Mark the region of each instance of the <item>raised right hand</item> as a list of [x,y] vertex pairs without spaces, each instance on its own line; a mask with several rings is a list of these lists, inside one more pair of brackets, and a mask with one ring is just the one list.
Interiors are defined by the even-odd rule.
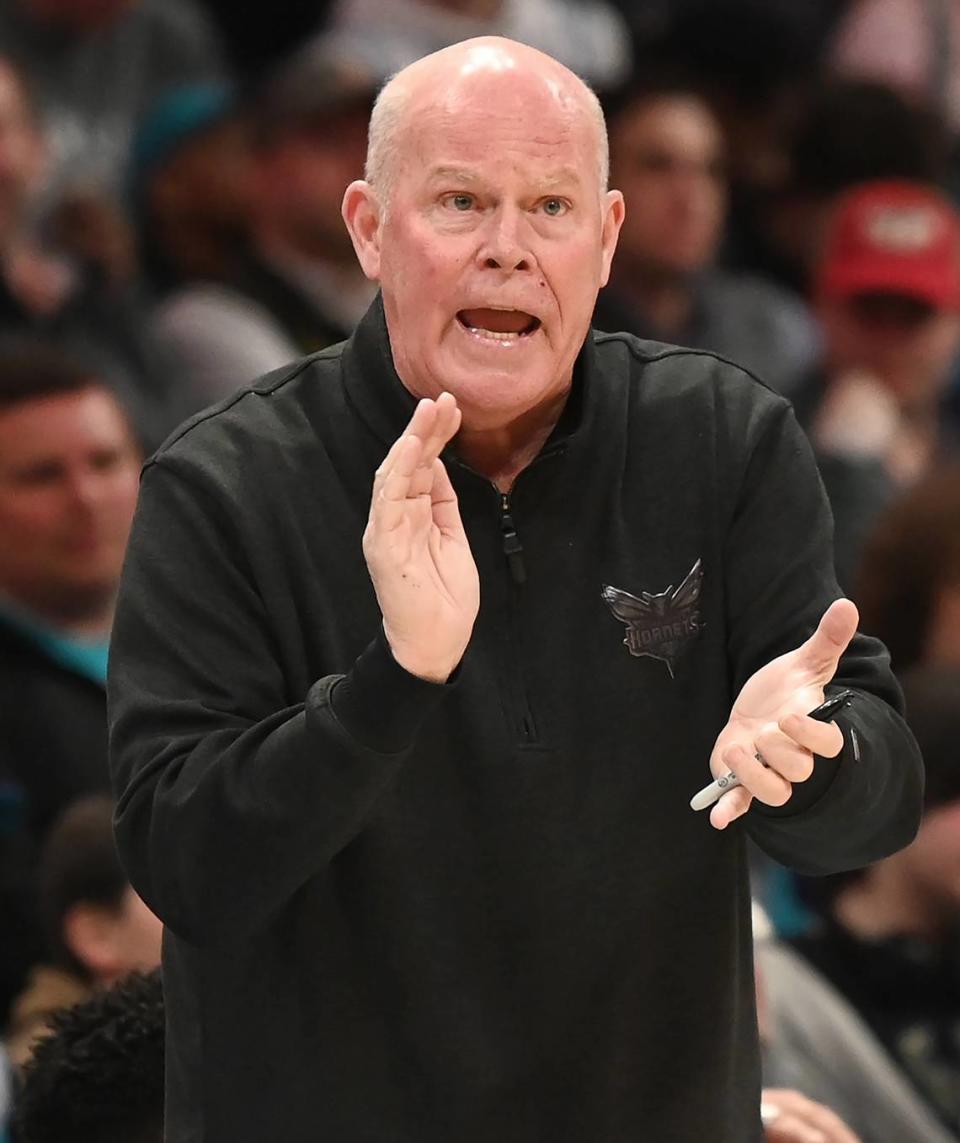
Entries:
[[470,638],[479,606],[479,578],[460,517],[456,496],[439,454],[460,427],[461,413],[452,394],[443,393],[435,400],[421,399],[403,435],[396,441],[376,473],[368,521],[363,538],[363,550],[382,614],[385,635],[396,661],[411,673],[434,682],[444,682],[460,662]]

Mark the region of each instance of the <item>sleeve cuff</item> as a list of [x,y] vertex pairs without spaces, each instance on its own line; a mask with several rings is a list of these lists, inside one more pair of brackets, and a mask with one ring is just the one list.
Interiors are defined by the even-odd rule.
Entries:
[[[768,806],[755,800],[751,807],[760,816],[768,818],[783,818],[794,817],[811,809],[818,804],[834,784],[843,769],[860,761],[859,737],[853,720],[850,716],[851,707],[847,707],[839,713],[834,720],[842,731],[844,744],[840,752],[835,758],[826,758],[816,754],[813,772],[806,781],[794,784],[790,799],[781,807]],[[855,698],[852,704],[855,719],[856,705]]]
[[350,671],[335,683],[329,699],[337,719],[350,735],[365,746],[381,753],[399,753],[411,746],[423,721],[447,696],[459,677],[459,667],[445,684],[433,683],[409,673],[394,658],[381,628],[377,636],[358,658]]

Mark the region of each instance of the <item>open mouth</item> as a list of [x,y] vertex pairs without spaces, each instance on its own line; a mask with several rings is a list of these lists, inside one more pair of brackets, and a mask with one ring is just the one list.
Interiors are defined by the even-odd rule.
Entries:
[[521,310],[481,308],[462,310],[457,313],[457,319],[466,330],[480,338],[504,342],[513,342],[529,336],[538,330],[541,324],[540,320],[532,315]]

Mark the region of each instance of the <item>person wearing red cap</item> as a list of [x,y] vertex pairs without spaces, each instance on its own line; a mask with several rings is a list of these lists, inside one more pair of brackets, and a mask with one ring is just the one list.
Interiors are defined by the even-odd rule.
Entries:
[[[960,216],[946,197],[928,185],[907,180],[878,180],[856,186],[838,199],[828,221],[814,271],[814,300],[825,340],[822,368],[795,402],[798,415],[811,435],[837,516],[838,572],[853,571],[863,536],[881,508],[899,488],[912,483],[951,447],[942,407],[946,386],[960,348]],[[855,471],[859,485],[853,493],[848,478]]]
[[[848,447],[860,452],[872,445],[898,483],[911,480],[929,465],[940,445],[938,410],[946,380],[960,348],[960,218],[949,200],[931,188],[900,179],[863,184],[839,199],[828,228],[815,273],[816,308],[824,330],[828,388],[813,425],[814,437],[825,447]],[[868,416],[874,433],[867,439],[863,415]],[[870,391],[870,406],[859,397]]]

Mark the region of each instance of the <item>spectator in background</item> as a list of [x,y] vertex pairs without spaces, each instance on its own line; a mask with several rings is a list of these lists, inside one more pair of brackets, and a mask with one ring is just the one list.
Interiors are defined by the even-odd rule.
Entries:
[[135,124],[161,92],[172,85],[212,78],[221,72],[219,50],[207,20],[191,0],[0,0],[0,45],[18,62],[35,86],[52,153],[48,192],[58,197],[66,190],[119,194]]
[[[249,212],[248,233],[229,281],[194,282],[170,293],[156,308],[152,331],[176,359],[176,371],[186,409],[192,412],[231,393],[260,374],[346,338],[376,293],[359,268],[339,212],[344,187],[364,172],[367,124],[376,86],[370,74],[332,57],[324,46],[314,42],[281,68],[250,100],[249,112],[253,137],[248,163],[236,165],[237,178],[250,184],[233,192]],[[194,198],[205,193],[196,179]]]
[[957,1137],[942,1126],[852,1006],[792,948],[776,938],[763,910],[754,905],[754,929],[758,1016],[760,1028],[765,1102],[775,1102],[784,1088],[831,1109],[856,1131],[864,1143],[956,1143]]
[[866,543],[854,593],[864,630],[880,637],[890,650],[894,669],[901,673],[921,663],[960,666],[960,463],[955,462],[933,471],[897,500],[881,515]]
[[821,915],[821,923],[811,934],[794,939],[793,944],[852,1004],[936,1115],[954,1134],[960,1130],[960,876],[960,757],[960,668],[928,667],[912,670],[903,679],[909,722],[921,748],[926,766],[925,813],[917,838],[908,848],[863,870],[810,882],[806,891]]
[[748,368],[782,392],[789,393],[812,366],[819,349],[814,323],[800,299],[760,279],[723,271],[714,264],[723,233],[727,204],[725,149],[718,121],[702,98],[682,82],[645,85],[627,92],[611,112],[610,129],[612,183],[624,193],[627,210],[609,285],[600,295],[593,323],[604,330],[626,330],[638,336],[715,351]]
[[43,218],[41,200],[49,149],[23,75],[8,57],[0,56],[0,334],[18,332],[53,342],[84,363],[120,393],[145,437],[153,443],[170,430],[164,406],[167,372],[156,348],[144,334],[138,301],[126,255],[113,250],[113,242],[86,235],[80,242]]
[[51,830],[41,857],[38,881],[39,908],[48,944],[48,960],[33,969],[28,986],[13,1006],[7,1042],[10,1058],[17,1067],[26,1063],[35,1042],[47,1027],[52,1013],[86,998],[93,990],[108,987],[134,971],[149,970],[159,965],[162,925],[131,887],[122,869],[113,840],[111,799],[103,795],[79,800],[66,811]]
[[238,269],[238,255],[247,239],[250,215],[250,159],[249,132],[237,108],[237,96],[225,83],[179,87],[164,94],[140,124],[133,146],[128,189],[141,240],[143,265],[154,292],[162,295],[191,282],[228,282]]
[[0,345],[0,790],[3,796],[0,845],[0,1023],[39,946],[32,918],[31,880],[38,846],[54,817],[80,794],[107,789],[105,674],[113,602],[137,493],[140,451],[127,419],[111,393],[85,370],[42,347]]
[[595,88],[606,90],[625,82],[631,69],[630,33],[621,14],[604,0],[392,0],[388,6],[377,0],[338,0],[330,15],[328,28],[334,51],[361,61],[382,80],[419,58],[448,45],[478,36],[497,35],[530,45],[558,59]]
[[[724,252],[726,261],[758,272],[806,295],[810,290],[813,264],[821,243],[825,223],[837,195],[859,184],[880,179],[908,179],[930,184],[944,183],[948,173],[949,141],[943,120],[928,108],[911,104],[896,92],[877,83],[833,81],[810,87],[808,79],[802,94],[775,122],[776,136],[767,146],[780,148],[764,165],[766,173],[755,170],[741,158],[733,174],[732,235]],[[739,150],[755,151],[749,134]]]
[[827,53],[828,66],[842,76],[876,80],[897,89],[914,102],[927,104],[940,110],[948,121],[954,134],[960,134],[960,5],[954,0],[856,0],[848,5]]
[[17,1102],[16,1143],[161,1143],[163,1136],[164,1053],[165,1041],[164,1008],[160,972],[137,974],[54,1017],[52,1033],[42,1040],[27,1068]]
[[852,453],[876,459],[898,487],[909,484],[952,448],[953,442],[943,416],[945,390],[960,347],[960,217],[951,203],[933,188],[901,179],[867,183],[843,195],[835,205],[815,269],[815,305],[825,340],[823,367],[808,382],[796,408],[817,447],[826,455]]
[[27,793],[30,830],[39,837],[55,815],[79,794],[107,788],[104,679],[114,600],[138,489],[140,450],[124,411],[100,381],[51,351],[32,346],[0,347],[0,772],[13,777]]
[[[816,449],[837,519],[836,535],[839,581],[850,586],[866,534],[897,489],[907,486],[955,449],[954,434],[947,421],[945,396],[950,374],[960,348],[960,221],[953,206],[933,188],[904,180],[886,180],[865,184],[840,197],[831,216],[815,271],[815,309],[825,339],[823,361],[794,396],[795,408]],[[851,467],[862,477],[853,484],[848,478]]]

